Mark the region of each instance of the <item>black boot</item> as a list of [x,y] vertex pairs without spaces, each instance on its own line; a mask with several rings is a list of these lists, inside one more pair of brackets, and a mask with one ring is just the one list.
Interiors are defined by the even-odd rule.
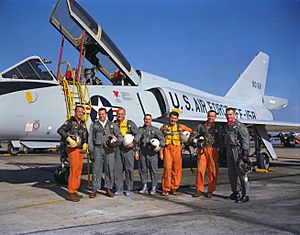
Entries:
[[245,203],[250,201],[249,196],[243,196],[241,197],[235,201],[238,203]]

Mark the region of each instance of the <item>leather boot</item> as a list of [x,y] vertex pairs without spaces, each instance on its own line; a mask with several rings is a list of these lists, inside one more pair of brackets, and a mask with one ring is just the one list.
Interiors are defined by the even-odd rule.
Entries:
[[97,190],[95,189],[93,189],[91,195],[90,193],[89,198],[95,198],[97,195]]
[[144,184],[143,188],[141,188],[143,189],[138,192],[141,194],[143,194],[147,192],[148,191],[147,184]]
[[106,195],[109,197],[114,197],[114,193],[111,192],[111,189],[106,189]]
[[150,192],[151,195],[155,195],[156,193],[156,186],[153,186]]
[[78,198],[82,199],[83,197],[84,196],[77,193],[75,193]]
[[67,197],[66,195],[66,200],[74,202],[79,202],[80,200],[80,198],[75,195],[77,194],[73,193],[68,193]]
[[196,197],[200,197],[201,193],[201,191],[200,190],[196,190],[195,194],[192,196]]
[[236,203],[245,203],[250,201],[249,196],[244,196],[240,197],[240,198],[236,200]]
[[168,196],[169,194],[169,192],[165,190],[163,190],[162,195],[163,196]]
[[240,197],[239,192],[234,192],[228,197],[232,200],[238,200]]
[[177,193],[176,189],[172,189],[170,193],[172,195],[177,195]]

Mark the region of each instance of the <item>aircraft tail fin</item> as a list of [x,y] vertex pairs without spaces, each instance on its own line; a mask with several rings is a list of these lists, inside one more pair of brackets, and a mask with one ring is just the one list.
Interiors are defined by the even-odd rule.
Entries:
[[259,52],[257,56],[253,59],[246,69],[240,76],[224,97],[229,98],[236,99],[242,101],[246,101],[251,104],[261,106],[263,105],[263,98],[265,90],[266,81],[268,69],[269,61],[269,56],[263,52]]

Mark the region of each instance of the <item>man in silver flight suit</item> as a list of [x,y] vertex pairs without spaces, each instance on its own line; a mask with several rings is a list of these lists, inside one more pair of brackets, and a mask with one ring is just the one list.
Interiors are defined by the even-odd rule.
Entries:
[[[125,146],[123,142],[116,150],[115,157],[115,169],[114,173],[115,177],[115,184],[116,190],[115,195],[118,196],[123,193],[124,179],[124,170],[125,172],[125,181],[127,189],[128,190],[124,192],[126,196],[130,196],[133,189],[133,179],[134,163],[134,159],[133,148],[136,142],[133,142]],[[126,111],[124,108],[119,108],[117,112],[117,119],[115,123],[117,124],[123,137],[127,134],[130,134],[134,136],[137,134],[137,126],[133,121],[125,119]]]
[[[227,151],[227,158],[228,172],[232,193],[229,197],[234,200],[238,203],[244,203],[249,201],[249,184],[247,171],[242,170],[242,164],[249,161],[250,139],[250,135],[246,126],[240,122],[236,118],[236,113],[234,108],[228,107],[226,110],[227,125],[225,125],[225,143]],[[237,190],[238,178],[240,182],[241,192],[241,196],[239,193],[238,188]]]
[[88,142],[88,147],[91,155],[91,159],[93,162],[93,174],[92,193],[90,194],[90,198],[94,198],[97,194],[97,190],[101,189],[101,184],[103,169],[103,159],[104,161],[104,165],[105,177],[104,179],[106,191],[106,195],[109,197],[113,197],[114,195],[111,190],[113,187],[114,174],[115,160],[115,149],[118,147],[116,146],[121,144],[123,138],[118,128],[114,123],[109,121],[107,115],[107,110],[104,108],[100,108],[98,112],[99,119],[98,119],[90,126]]
[[[150,172],[152,187],[150,193],[153,196],[156,192],[157,185],[158,179],[158,152],[162,161],[163,159],[162,151],[159,151],[165,146],[165,140],[163,135],[161,131],[157,128],[151,125],[152,120],[152,116],[149,114],[145,114],[144,119],[144,125],[138,129],[138,132],[135,138],[136,144],[137,142],[135,157],[138,162],[138,166],[139,172],[143,186],[142,190],[138,191],[142,194],[146,193],[148,191],[147,184],[147,178],[148,168]],[[155,147],[149,142],[154,138],[159,141],[159,146]]]

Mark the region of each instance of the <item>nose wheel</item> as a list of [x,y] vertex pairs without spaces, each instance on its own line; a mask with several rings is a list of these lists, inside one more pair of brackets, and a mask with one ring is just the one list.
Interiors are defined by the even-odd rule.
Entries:
[[12,155],[17,155],[19,153],[20,149],[15,147],[14,148],[12,144],[9,144],[8,147],[8,153]]
[[257,164],[260,169],[269,169],[270,165],[270,158],[268,154],[264,152],[262,152],[262,154],[261,152],[257,158]]

